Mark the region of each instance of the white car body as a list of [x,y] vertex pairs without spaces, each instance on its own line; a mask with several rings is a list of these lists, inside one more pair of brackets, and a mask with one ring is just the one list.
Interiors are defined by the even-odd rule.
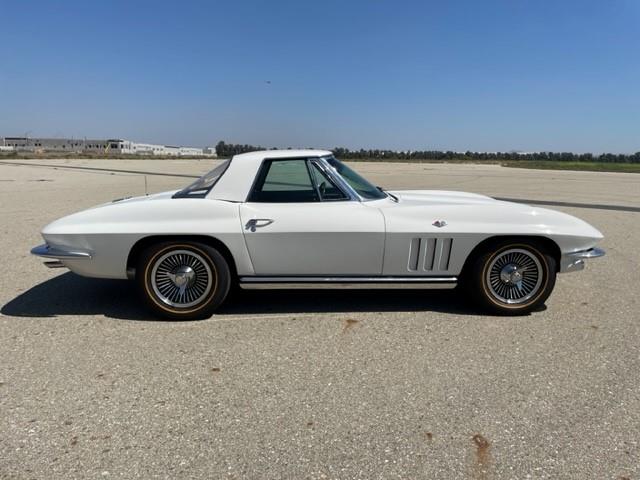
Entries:
[[535,237],[554,244],[560,273],[583,269],[583,259],[604,254],[594,246],[604,237],[598,230],[578,218],[548,209],[496,200],[486,196],[452,191],[392,191],[382,199],[366,200],[351,191],[349,200],[331,202],[269,203],[247,201],[264,159],[312,158],[331,171],[324,159],[332,155],[330,151],[308,150],[254,152],[235,156],[217,182],[204,198],[174,198],[174,191],[115,201],[64,217],[46,226],[42,232],[46,244],[35,248],[32,253],[53,259],[49,266],[64,266],[82,276],[121,279],[134,276],[132,257],[140,243],[152,238],[212,238],[227,249],[233,261],[233,268],[242,287],[309,286],[330,283],[397,286],[407,285],[435,288],[454,287],[470,253],[485,240],[497,237]]

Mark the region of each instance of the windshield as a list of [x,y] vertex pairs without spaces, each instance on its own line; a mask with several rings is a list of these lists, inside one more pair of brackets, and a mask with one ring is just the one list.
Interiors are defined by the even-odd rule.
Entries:
[[368,182],[368,181],[353,170],[338,160],[333,157],[327,157],[326,160],[349,185],[362,197],[369,200],[380,199],[386,198],[387,196],[382,190]]
[[229,160],[225,160],[219,165],[208,173],[204,175],[188,186],[174,194],[172,198],[204,198],[209,192],[226,170],[231,161],[230,158]]

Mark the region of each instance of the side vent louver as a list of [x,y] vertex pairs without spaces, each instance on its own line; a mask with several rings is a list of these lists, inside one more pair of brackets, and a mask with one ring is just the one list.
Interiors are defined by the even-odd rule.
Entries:
[[444,271],[448,270],[449,266],[451,252],[452,242],[452,238],[446,239],[441,239],[437,242],[440,248],[440,253],[438,265],[439,265],[439,270]]
[[449,267],[452,249],[453,238],[412,238],[409,247],[408,271],[447,271]]
[[419,238],[415,238],[411,240],[409,255],[408,269],[412,271],[417,271],[420,257],[420,253],[422,240]]

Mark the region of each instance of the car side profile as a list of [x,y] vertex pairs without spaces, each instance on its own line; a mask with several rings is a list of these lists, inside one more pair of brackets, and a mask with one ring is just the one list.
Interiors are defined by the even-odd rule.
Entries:
[[596,245],[604,237],[596,228],[573,216],[550,210],[463,192],[418,190],[386,191],[376,187],[325,150],[275,150],[242,154],[225,161],[182,190],[117,200],[56,220],[41,231],[46,244],[34,248],[31,253],[46,258],[49,267],[65,267],[82,276],[135,280],[147,305],[159,316],[172,319],[188,319],[209,317],[224,301],[233,283],[245,289],[288,288],[403,288],[448,289],[460,286],[485,311],[498,314],[523,315],[541,306],[554,289],[556,274],[584,269],[584,260],[605,255]]

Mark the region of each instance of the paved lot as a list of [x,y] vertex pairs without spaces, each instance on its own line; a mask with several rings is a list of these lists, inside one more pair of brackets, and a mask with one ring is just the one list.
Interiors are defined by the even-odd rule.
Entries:
[[[211,169],[212,161],[56,161],[43,162],[47,167],[0,164],[0,308],[0,478],[288,478],[435,479],[549,478],[604,479],[640,478],[640,253],[640,212],[559,207],[592,223],[605,234],[606,258],[591,262],[583,273],[561,276],[546,310],[523,318],[480,317],[452,293],[369,292],[255,292],[240,294],[210,320],[178,323],[152,321],[139,305],[129,283],[83,279],[60,270],[48,270],[27,252],[41,241],[38,230],[56,217],[121,196],[145,193],[144,175],[58,168],[51,166],[78,166],[195,175]],[[522,170],[488,166],[413,164],[359,164],[355,167],[384,187],[467,190],[510,198],[640,207],[640,175]],[[187,178],[147,175],[149,192],[176,188],[189,182]]]

